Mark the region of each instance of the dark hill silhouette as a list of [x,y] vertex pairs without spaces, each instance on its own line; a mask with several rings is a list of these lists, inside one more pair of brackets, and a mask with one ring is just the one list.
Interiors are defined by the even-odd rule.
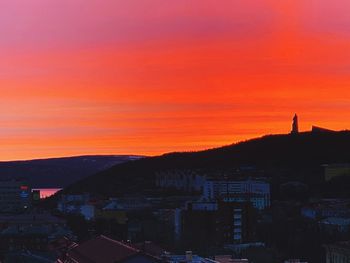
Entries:
[[262,137],[219,148],[197,152],[171,153],[156,157],[150,157],[117,165],[107,170],[86,178],[67,188],[64,192],[87,192],[109,196],[113,196],[125,194],[155,191],[154,182],[156,171],[178,169],[204,169],[223,170],[243,166],[252,166],[265,171],[265,175],[272,178],[273,184],[278,185],[283,181],[299,181],[312,186],[318,191],[323,180],[322,164],[331,163],[343,163],[350,162],[350,131],[342,131],[341,132],[319,133],[306,132],[297,134],[279,135],[271,135]]
[[116,156],[102,155],[100,156],[83,156],[59,158],[44,159],[21,161],[0,162],[0,180],[23,178],[27,178],[33,188],[60,188],[65,187],[77,181],[118,164],[131,160],[133,156],[122,156],[124,155]]

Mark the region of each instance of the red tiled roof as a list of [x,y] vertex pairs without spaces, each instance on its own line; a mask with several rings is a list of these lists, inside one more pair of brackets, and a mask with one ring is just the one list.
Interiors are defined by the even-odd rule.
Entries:
[[67,255],[68,258],[75,262],[84,263],[113,263],[122,261],[129,257],[134,256],[141,252],[137,249],[132,247],[124,243],[108,238],[104,236],[100,236],[96,238],[85,242],[77,246],[68,252]]

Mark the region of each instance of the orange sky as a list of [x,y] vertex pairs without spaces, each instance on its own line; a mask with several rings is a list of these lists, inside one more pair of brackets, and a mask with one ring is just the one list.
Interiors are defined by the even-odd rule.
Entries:
[[222,145],[265,134],[289,132],[293,113],[299,113],[301,130],[309,130],[312,124],[335,129],[350,129],[350,15],[350,2],[346,0],[221,0],[179,0],[175,1],[153,0],[62,0],[58,1],[34,0],[4,0],[0,4],[0,160],[7,160],[87,154],[142,154],[153,155],[171,151],[198,150]]

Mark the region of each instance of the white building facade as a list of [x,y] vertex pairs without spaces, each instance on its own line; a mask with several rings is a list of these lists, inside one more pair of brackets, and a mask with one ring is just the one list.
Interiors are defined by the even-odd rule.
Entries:
[[224,180],[207,180],[204,186],[203,197],[206,200],[216,200],[220,198],[227,202],[241,202],[250,201],[254,207],[260,210],[270,207],[270,184],[264,181],[252,180],[247,180],[242,181]]

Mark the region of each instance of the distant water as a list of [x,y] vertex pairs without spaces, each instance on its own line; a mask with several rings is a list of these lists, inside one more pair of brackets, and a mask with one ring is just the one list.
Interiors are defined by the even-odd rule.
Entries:
[[40,198],[43,199],[49,197],[53,195],[59,191],[63,189],[61,188],[38,188],[36,189],[31,189],[34,190],[40,190]]

